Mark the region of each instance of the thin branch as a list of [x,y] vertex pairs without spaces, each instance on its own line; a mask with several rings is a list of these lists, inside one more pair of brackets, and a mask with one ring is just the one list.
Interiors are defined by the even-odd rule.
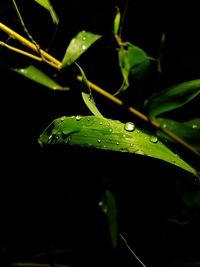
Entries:
[[11,46],[1,41],[0,40],[0,45],[6,47],[8,49],[13,51],[17,53],[23,54],[25,56],[29,57],[38,61],[43,61],[41,57],[36,56],[23,50],[17,48],[13,46]]
[[[88,82],[89,86],[94,90],[105,97],[118,105],[119,105],[127,109],[128,111],[136,116],[146,122],[148,122],[153,126],[164,133],[173,140],[192,152],[199,157],[200,157],[200,152],[195,149],[195,148],[175,134],[168,130],[164,128],[159,124],[155,118],[151,120],[149,120],[147,116],[142,113],[134,108],[130,106],[127,106],[123,101],[101,88],[95,84],[89,81]],[[0,30],[4,31],[5,32],[12,38],[17,40],[32,50],[38,53],[37,49],[34,44],[2,23],[0,23]],[[62,66],[62,62],[61,62],[46,52],[44,50],[40,49],[40,54],[42,55],[42,59],[43,61],[59,70],[60,70],[61,66]],[[82,77],[78,75],[76,78],[78,81],[82,81]]]
[[[4,31],[6,33],[12,38],[17,40],[22,44],[26,46],[30,49],[38,53],[38,51],[37,47],[33,43],[22,36],[13,30],[2,23],[0,23],[0,30]],[[39,54],[42,55],[42,59],[48,64],[50,65],[54,65],[55,68],[59,69],[61,62],[56,59],[52,56],[46,52],[44,50],[40,49]]]
[[136,254],[131,248],[125,238],[120,234],[121,239],[123,240],[126,246],[131,253],[136,259],[143,267],[147,267],[146,266],[139,258]]
[[13,3],[18,16],[24,30],[28,37],[31,41],[36,47],[38,52],[40,52],[40,47],[37,43],[33,38],[31,34],[29,32],[26,26],[19,10],[15,0],[13,0]]

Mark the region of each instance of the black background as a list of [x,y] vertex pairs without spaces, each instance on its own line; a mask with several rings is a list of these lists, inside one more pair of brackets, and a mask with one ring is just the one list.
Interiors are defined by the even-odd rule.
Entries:
[[[195,220],[196,209],[185,214],[180,212],[184,210],[183,193],[186,187],[196,190],[192,177],[184,172],[162,162],[147,158],[133,157],[116,153],[75,148],[41,148],[36,140],[45,127],[55,118],[65,115],[87,114],[88,110],[83,102],[80,94],[72,92],[59,92],[50,90],[27,80],[15,73],[5,70],[2,66],[0,74],[1,94],[1,187],[1,218],[0,233],[2,266],[14,261],[35,261],[68,263],[74,266],[140,266],[124,247],[123,242],[119,241],[119,248],[116,254],[112,251],[106,221],[98,206],[103,190],[107,188],[115,192],[118,208],[120,229],[134,250],[147,266],[165,266],[169,264],[187,261],[199,260],[199,232],[198,227],[199,217]],[[198,79],[200,66],[198,6],[196,2],[162,1],[134,1],[130,0],[122,34],[123,39],[142,47],[152,58],[158,56],[161,35],[164,28],[166,39],[163,57],[163,74],[158,80],[153,68],[145,96],[151,95],[156,84],[160,88],[191,79]],[[116,52],[112,48],[113,41],[111,37],[116,5],[123,10],[125,1],[66,1],[51,1],[60,19],[60,26],[48,51],[61,60],[71,39],[81,30],[87,30],[104,36],[103,40],[79,59],[82,66],[86,71],[88,78],[109,91],[114,92],[121,82],[119,71],[116,67]],[[35,40],[43,47],[49,44],[53,30],[50,15],[32,1],[17,1],[25,22]],[[13,6],[6,1],[2,6],[6,7],[0,11],[1,22],[22,34],[22,29]],[[131,119],[130,115],[101,97],[96,95],[99,107],[105,116],[125,120]],[[196,117],[199,113],[199,98],[182,111],[176,111],[176,118],[183,119]],[[0,65],[6,61],[24,65],[23,56],[17,56],[0,47]],[[167,219],[175,214],[191,219],[192,223],[186,227],[167,224]],[[79,86],[68,77],[61,77],[61,82],[72,83],[74,87]],[[5,35],[0,32],[0,36],[5,40]]]

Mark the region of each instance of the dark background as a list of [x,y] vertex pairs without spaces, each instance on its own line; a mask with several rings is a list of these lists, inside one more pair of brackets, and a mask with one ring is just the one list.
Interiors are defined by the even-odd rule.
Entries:
[[[18,261],[58,262],[75,266],[140,266],[130,254],[120,239],[117,252],[112,252],[106,219],[97,206],[105,189],[110,189],[115,193],[118,209],[120,230],[130,243],[131,247],[147,266],[180,266],[184,262],[199,261],[199,205],[194,206],[190,209],[184,201],[185,193],[199,191],[191,176],[163,162],[148,158],[127,156],[116,153],[75,148],[41,148],[37,142],[39,135],[52,120],[60,116],[67,115],[88,114],[88,110],[83,102],[80,94],[73,90],[69,92],[58,92],[47,89],[5,69],[2,63],[24,64],[24,58],[0,47],[1,70],[0,74],[1,94],[1,189],[0,260],[1,266]],[[161,33],[165,30],[166,38],[162,60],[163,73],[158,78],[153,65],[146,87],[145,96],[147,97],[153,93],[155,87],[159,89],[180,82],[199,78],[200,54],[198,7],[196,2],[190,1],[130,1],[124,23],[122,38],[141,47],[151,56],[156,58],[159,54]],[[32,1],[17,1],[20,11],[31,34],[42,48],[51,44],[49,52],[61,61],[71,39],[81,30],[87,30],[104,36],[102,41],[81,57],[80,62],[90,80],[113,93],[121,83],[121,77],[117,65],[116,52],[113,48],[112,27],[117,5],[123,11],[125,1],[63,1],[51,1],[61,21],[53,42],[51,36],[54,31],[50,15]],[[22,34],[24,33],[11,3],[4,1],[0,10],[1,22]],[[125,121],[132,117],[100,96],[96,96],[100,111],[106,116]],[[199,113],[199,98],[187,105],[183,111],[178,109],[175,113],[175,117],[181,120],[196,117]],[[61,77],[60,81],[78,88],[78,84],[69,77]],[[190,224],[169,224],[168,219],[175,216],[182,222],[189,220]],[[6,40],[6,36],[0,32],[0,40]],[[121,95],[129,100],[130,94]],[[141,106],[140,101],[135,104]]]

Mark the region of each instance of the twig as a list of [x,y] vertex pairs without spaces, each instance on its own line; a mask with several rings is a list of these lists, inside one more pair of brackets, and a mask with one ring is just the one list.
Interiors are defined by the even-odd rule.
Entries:
[[121,239],[123,240],[126,245],[126,246],[131,253],[136,259],[143,267],[147,267],[146,266],[139,258],[136,254],[131,248],[125,238],[120,234]]

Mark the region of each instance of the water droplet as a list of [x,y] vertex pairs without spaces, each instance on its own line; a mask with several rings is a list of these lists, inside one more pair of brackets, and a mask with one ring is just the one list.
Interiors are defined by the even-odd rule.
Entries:
[[110,125],[110,123],[107,123],[107,127],[111,126]]
[[98,124],[102,125],[104,123],[101,122]]
[[124,129],[127,131],[131,132],[135,130],[135,124],[132,122],[126,122],[124,126]]
[[150,141],[153,143],[157,143],[158,141],[158,140],[157,136],[152,135],[150,138]]
[[78,115],[75,117],[76,121],[80,121],[81,120],[81,116],[79,115]]
[[82,49],[85,50],[86,49],[86,45],[82,45]]
[[96,141],[99,143],[101,143],[101,140],[99,139]]
[[145,154],[144,151],[140,150],[138,150],[134,153],[138,154],[143,155]]
[[167,125],[165,124],[164,123],[162,127],[164,128],[167,128]]
[[101,201],[98,203],[100,207],[103,206],[103,202]]
[[64,116],[62,117],[61,117],[60,121],[63,122],[65,118]]
[[82,40],[85,41],[86,39],[85,35],[83,38],[82,36]]
[[193,124],[192,127],[194,129],[196,129],[198,126],[195,124]]
[[116,145],[119,145],[119,142],[116,142]]

